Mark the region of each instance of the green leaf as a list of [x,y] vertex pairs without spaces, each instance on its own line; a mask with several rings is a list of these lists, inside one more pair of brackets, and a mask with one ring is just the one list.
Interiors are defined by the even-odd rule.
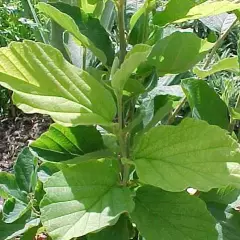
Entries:
[[[145,128],[145,131],[151,130],[150,129],[158,124],[172,109],[173,102],[171,98],[167,95],[158,95],[160,96],[156,96],[153,101],[154,103],[154,110],[153,115],[151,120],[147,125]],[[151,116],[151,111],[150,114]]]
[[200,196],[200,198],[204,200],[205,202],[209,203],[213,202],[222,204],[230,206],[232,208],[236,208],[240,206],[240,189],[235,188],[231,186],[228,186],[223,188],[217,189],[213,189],[210,191],[205,193],[201,193]]
[[185,17],[190,9],[196,5],[194,0],[183,0],[185,1],[177,0],[169,0],[167,4],[165,9],[163,11],[159,12],[156,13],[153,18],[153,23],[160,26],[163,26],[169,23],[171,23],[177,20]]
[[231,118],[236,120],[240,120],[240,107],[236,108],[229,108],[231,116]]
[[12,223],[14,222],[25,214],[29,209],[29,205],[23,203],[14,198],[8,198],[4,203],[3,208],[3,212],[2,210],[3,216],[3,218],[2,218],[5,223]]
[[30,212],[29,210],[29,212],[13,223],[11,224],[4,223],[1,219],[2,219],[1,212],[0,215],[0,240],[11,240],[29,230],[29,229],[39,225],[40,223],[40,219],[38,218],[31,217]]
[[228,135],[226,131],[216,126],[209,125],[204,121],[196,120],[186,118],[177,126],[161,126],[153,128],[142,136],[134,146],[133,158],[136,166],[136,170],[141,182],[159,187],[169,191],[181,191],[189,187],[204,191],[208,191],[213,188],[223,187],[227,185],[240,186],[240,176],[239,172],[240,166],[240,160],[239,144]]
[[[83,68],[83,55],[85,50],[88,52],[86,48],[82,47],[71,34],[66,31],[65,30],[61,39],[63,41],[62,43],[70,61],[73,65],[81,69]],[[92,58],[90,58],[86,57],[86,66],[88,66],[88,62],[87,60]],[[52,43],[51,45],[53,46]],[[66,58],[65,55],[64,57]],[[55,45],[54,47],[56,47]]]
[[136,24],[135,24],[133,28],[129,34],[128,40],[129,44],[134,45],[138,44],[145,43],[147,39],[150,34],[149,18],[149,14],[146,12],[145,14],[141,15]]
[[159,40],[153,48],[151,53],[148,58],[148,63],[156,67],[159,75],[162,76],[169,73],[174,74],[181,73],[185,72],[193,67],[193,66],[204,58],[209,50],[212,48],[213,44],[199,38],[194,33],[186,32],[175,32],[169,36]]
[[233,14],[223,13],[218,15],[207,17],[200,19],[200,21],[210,29],[217,32],[221,34],[221,35],[226,33],[226,32],[232,25],[236,20],[237,19],[235,14]]
[[111,83],[114,90],[120,93],[122,93],[122,92],[127,81],[136,68],[142,63],[147,60],[147,56],[148,56],[152,48],[148,45],[142,44],[138,44],[133,47],[131,51],[127,54],[123,63],[120,68],[120,69],[117,70],[113,76]]
[[37,159],[33,154],[28,147],[25,147],[21,152],[18,156],[18,157],[14,166],[14,170],[16,178],[17,185],[19,186],[20,190],[22,190],[28,193],[32,192],[34,190],[36,183],[37,179],[36,167],[37,169]]
[[216,125],[224,129],[229,129],[229,121],[228,108],[224,101],[217,94],[205,81],[193,79],[184,79],[182,82],[182,87],[185,93],[191,108],[192,112],[192,116],[197,119],[201,119],[206,121],[212,125]]
[[130,78],[126,83],[124,89],[124,95],[131,96],[131,97],[136,96],[145,92],[145,88],[141,82],[139,80],[133,79]]
[[132,227],[128,217],[127,217],[123,214],[122,214],[119,219],[117,223],[113,226],[108,227],[104,229],[97,233],[89,234],[87,238],[89,240],[129,240],[131,237],[131,233]]
[[107,32],[111,32],[115,22],[116,14],[115,4],[111,0],[107,0],[105,4],[105,7],[102,13],[100,20],[101,25],[105,28]]
[[105,1],[103,0],[80,0],[78,5],[80,5],[81,9],[86,13],[90,13],[94,15],[94,13],[95,13],[97,9],[99,4],[102,5],[100,4],[104,4]]
[[32,228],[31,228],[23,234],[23,236],[19,239],[22,240],[31,240],[35,239],[35,237],[39,228],[40,227],[34,227]]
[[26,193],[22,192],[19,188],[17,184],[16,179],[14,175],[6,172],[0,172],[0,196],[7,200],[8,197],[12,197],[17,199],[23,202],[27,203],[27,197]]
[[36,186],[34,194],[34,200],[36,200],[36,202],[37,208],[40,204],[41,200],[42,200],[44,195],[45,195],[45,193],[43,189],[43,183],[39,180],[41,179],[39,179]]
[[203,70],[197,67],[194,68],[193,71],[199,78],[205,78],[211,75],[221,71],[228,71],[239,72],[239,68],[238,57],[232,57],[230,58],[226,58],[219,61],[210,67],[209,69]]
[[60,171],[59,165],[55,164],[52,162],[46,162],[42,164],[39,168],[38,172],[38,176],[39,180],[43,183],[47,182],[48,178],[51,176],[55,173]]
[[148,240],[154,240],[158,239],[171,240],[175,239],[182,240],[190,239],[193,240],[201,240],[205,239],[212,240],[217,240],[217,233],[215,229],[215,221],[208,211],[204,202],[197,198],[186,193],[171,193],[152,186],[143,186],[138,189],[135,199],[135,208],[131,216],[134,223],[136,224],[140,234]]
[[128,42],[133,45],[141,43],[145,43],[150,33],[150,29],[149,20],[150,20],[149,13],[155,8],[156,2],[155,0],[147,0],[143,5],[143,6],[138,9],[133,15],[130,20],[130,32]]
[[114,101],[110,93],[96,80],[87,73],[80,70],[67,62],[59,51],[47,45],[30,41],[25,41],[22,43],[13,43],[8,47],[0,49],[0,84],[9,89],[14,91],[13,99],[17,106],[25,112],[30,113],[39,112],[37,113],[48,114],[57,122],[67,126],[97,124],[108,125],[112,124],[111,122],[115,115],[116,109]]
[[46,194],[41,204],[41,220],[53,240],[68,240],[75,237],[83,236],[87,234],[101,229],[110,225],[114,225],[122,212],[130,212],[134,207],[130,191],[126,188],[121,186],[118,173],[119,173],[117,160],[111,160],[97,161],[93,160],[79,164],[73,167],[64,169],[50,177],[44,185],[44,189]]
[[240,237],[240,215],[239,211],[237,211],[228,207],[226,207],[226,205],[214,203],[208,203],[208,208],[211,213],[215,218],[217,222],[216,228],[218,232],[218,240],[238,240]]
[[43,12],[70,33],[77,39],[81,42],[82,45],[91,50],[96,57],[105,64],[106,63],[111,66],[114,58],[114,51],[111,42],[107,33],[105,29],[101,25],[98,19],[94,18],[83,13],[78,7],[72,6],[62,3],[56,3],[51,5],[44,3],[39,3],[38,6],[39,10]]
[[70,62],[71,60],[67,51],[66,50],[64,45],[63,42],[64,31],[65,31],[60,25],[53,21],[51,21],[51,26],[50,43],[52,47],[56,48],[63,54],[64,58]]
[[199,19],[201,18],[219,14],[232,11],[236,9],[240,8],[240,3],[237,2],[239,1],[225,0],[213,0],[204,1],[204,2],[197,5],[196,5],[195,1],[191,0],[183,0],[185,1],[177,0],[170,0],[167,5],[164,11],[156,13],[154,16],[153,20],[154,24],[158,25],[163,26],[170,23],[179,23],[190,20]]
[[70,127],[70,128],[62,126],[58,124],[52,124],[47,132],[43,133],[39,138],[30,145],[33,150],[41,159],[49,161],[58,162],[69,160],[81,155],[103,149],[104,147],[103,141],[100,133],[96,129],[95,127],[91,126],[82,126]]
[[146,1],[144,5],[137,10],[132,16],[130,20],[130,30],[132,30],[138,21],[144,13],[145,13],[148,1]]

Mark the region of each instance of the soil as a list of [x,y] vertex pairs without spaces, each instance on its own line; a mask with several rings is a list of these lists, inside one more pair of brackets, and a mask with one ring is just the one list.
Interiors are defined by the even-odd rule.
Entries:
[[52,121],[48,116],[44,116],[37,114],[31,115],[21,114],[15,118],[4,117],[0,117],[0,171],[11,171],[14,162],[18,154],[24,146],[28,146],[29,142],[34,140],[40,136],[44,132],[47,130]]

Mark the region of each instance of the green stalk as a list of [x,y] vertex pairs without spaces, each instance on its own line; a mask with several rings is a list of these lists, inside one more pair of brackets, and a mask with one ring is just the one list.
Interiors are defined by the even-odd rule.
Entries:
[[87,50],[84,46],[83,49],[82,62],[82,69],[85,70],[86,70],[86,66],[87,56]]
[[[121,94],[117,94],[118,112],[118,122],[119,126],[118,135],[119,142],[121,154],[121,158],[127,158],[128,156],[127,152],[126,134],[123,130],[124,125],[123,112],[123,105],[122,96]],[[129,175],[129,166],[130,165],[121,163],[122,167],[122,184],[125,185],[127,183]]]
[[44,43],[47,44],[48,44],[48,42],[46,38],[45,39],[45,35],[43,31],[42,32],[43,27],[40,21],[39,20],[34,8],[31,2],[31,0],[27,0],[27,2],[31,11],[33,17],[35,22],[36,22],[39,27],[39,32]]
[[118,23],[119,33],[120,51],[120,62],[121,64],[124,60],[126,53],[126,49],[127,45],[125,35],[125,0],[119,0],[119,2],[117,2],[118,14]]
[[[205,63],[203,67],[203,69],[207,69],[209,65],[210,64],[213,57],[217,50],[222,44],[224,40],[227,36],[231,30],[232,28],[238,20],[235,20],[225,33],[221,36],[219,38],[215,44]],[[172,124],[173,123],[175,118],[182,108],[187,101],[187,97],[185,96],[181,101],[174,111],[173,112],[171,116],[170,116],[168,120],[168,124]]]
[[[232,134],[234,130],[234,128],[237,122],[235,119],[231,119],[231,122],[230,122],[228,130],[229,130],[230,134]],[[238,108],[240,105],[240,95],[239,93],[235,107],[236,108]]]
[[146,10],[144,13],[143,31],[142,34],[142,43],[145,43],[147,39],[147,35],[148,21],[148,13]]
[[[119,35],[120,55],[120,63],[123,63],[125,57],[127,52],[126,50],[127,46],[127,44],[125,36],[125,0],[119,0],[116,3],[117,8],[118,12],[118,23]],[[123,104],[122,93],[120,92],[116,92],[118,109],[118,126],[119,124],[118,135],[121,154],[121,158],[126,158],[128,157],[128,153],[126,139],[126,133],[122,130],[125,126],[124,119]],[[122,168],[122,184],[126,186],[129,176],[129,165],[125,163],[121,162]]]

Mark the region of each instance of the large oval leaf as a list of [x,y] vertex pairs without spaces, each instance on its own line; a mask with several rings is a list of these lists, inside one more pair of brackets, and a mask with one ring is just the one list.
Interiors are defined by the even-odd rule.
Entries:
[[235,10],[240,8],[240,3],[235,0],[212,0],[204,1],[203,3],[197,4],[192,0],[170,0],[167,5],[164,11],[158,13],[154,15],[154,20],[153,18],[154,23],[163,26],[169,23],[178,23],[190,20],[198,19],[223,13]]
[[174,32],[174,33],[158,41],[153,48],[148,58],[148,63],[156,67],[159,75],[162,76],[169,73],[172,74],[183,73],[190,69],[197,63],[203,59],[211,48],[212,48],[213,44],[199,38],[193,33],[187,32]]
[[184,119],[180,125],[176,126],[160,126],[152,129],[141,137],[135,145],[133,155],[138,175],[142,182],[162,188],[168,191],[181,191],[189,187],[192,187],[203,191],[207,191],[213,188],[223,187],[229,184],[240,187],[240,157],[239,144],[228,135],[226,131],[216,126],[209,125],[203,121],[191,119]]
[[8,47],[0,49],[0,84],[14,92],[13,100],[20,109],[27,113],[32,113],[36,112],[50,115],[55,121],[67,126],[78,125],[86,125],[95,124],[110,125],[112,120],[115,115],[116,109],[114,101],[111,95],[100,83],[87,73],[80,70],[67,62],[59,51],[48,45],[37,43],[30,41],[25,41],[22,43],[13,43]]
[[66,168],[50,177],[44,185],[44,189],[46,194],[41,204],[42,222],[53,240],[66,240],[85,235],[88,233],[99,230],[107,226],[115,224],[121,213],[126,212],[130,212],[134,206],[129,189],[120,186],[119,177],[119,172],[117,160],[107,160],[103,161],[89,161],[70,168]]
[[131,216],[141,234],[148,240],[153,240],[159,239],[170,240],[201,240],[205,239],[212,240],[217,240],[217,233],[215,229],[215,223],[214,219],[207,210],[206,206],[203,201],[186,193],[173,193],[167,192],[155,187],[149,186],[144,186],[139,188],[135,199],[136,206]]

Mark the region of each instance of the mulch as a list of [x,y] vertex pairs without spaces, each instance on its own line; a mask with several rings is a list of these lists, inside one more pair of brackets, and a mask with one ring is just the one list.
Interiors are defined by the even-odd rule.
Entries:
[[21,114],[15,118],[5,117],[0,117],[0,171],[11,171],[14,162],[18,154],[24,146],[28,145],[30,141],[34,140],[40,136],[44,132],[47,130],[52,121],[48,116],[44,116],[37,114],[29,115]]

